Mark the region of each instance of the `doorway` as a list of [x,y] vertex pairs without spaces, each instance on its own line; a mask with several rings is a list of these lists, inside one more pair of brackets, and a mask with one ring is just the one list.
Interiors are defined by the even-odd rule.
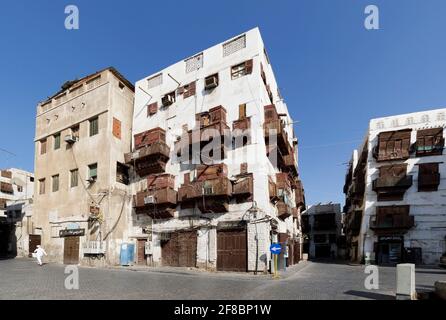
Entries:
[[137,242],[137,264],[140,265],[146,265],[147,263],[145,251],[145,248],[147,241],[146,239],[138,239]]
[[28,247],[29,257],[32,257],[32,253],[36,250],[37,246],[37,245],[41,245],[41,236],[39,235],[29,235],[29,242]]
[[80,237],[75,236],[71,236],[69,237],[65,237],[64,244],[64,264],[69,265],[75,265],[79,264],[79,251]]

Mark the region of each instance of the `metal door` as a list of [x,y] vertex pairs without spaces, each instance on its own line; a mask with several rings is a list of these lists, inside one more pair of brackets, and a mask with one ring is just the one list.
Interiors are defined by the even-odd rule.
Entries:
[[69,265],[75,265],[79,263],[79,251],[80,237],[77,237],[72,236],[68,237],[65,237],[64,244],[64,264]]
[[230,271],[247,272],[247,234],[246,230],[219,230],[217,233],[217,270],[222,271]]

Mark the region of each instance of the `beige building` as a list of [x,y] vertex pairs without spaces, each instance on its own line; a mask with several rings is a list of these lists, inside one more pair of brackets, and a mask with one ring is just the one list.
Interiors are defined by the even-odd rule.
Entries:
[[132,114],[133,110],[134,86],[113,68],[108,68],[78,80],[67,81],[59,92],[37,106],[35,144],[35,199],[34,203],[35,229],[47,253],[50,261],[68,264],[117,264],[119,260],[119,247],[125,236],[127,221],[126,211],[132,206],[127,177],[127,168],[124,164],[124,154],[130,151]]
[[0,170],[0,257],[6,257],[27,256],[29,252],[34,250],[32,241],[31,241],[34,230],[33,226],[32,213],[33,190],[34,184],[34,175],[26,171],[14,168]]

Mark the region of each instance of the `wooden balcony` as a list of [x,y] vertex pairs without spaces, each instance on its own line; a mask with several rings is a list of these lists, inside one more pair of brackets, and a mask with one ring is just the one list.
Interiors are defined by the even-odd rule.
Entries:
[[14,193],[13,189],[13,185],[11,183],[1,182],[0,185],[0,192],[9,194],[13,194]]
[[375,216],[370,216],[370,228],[376,232],[405,232],[415,226],[414,220],[414,216],[408,215],[394,214],[396,215],[391,215],[391,219],[386,219],[385,217]]
[[147,145],[141,147],[133,152],[129,153],[125,155],[125,160],[128,165],[133,165],[136,172],[141,176],[145,176],[151,174],[161,173],[165,171],[166,164],[170,158],[170,149],[166,143],[161,141],[157,141]]
[[350,236],[355,236],[359,235],[362,221],[362,211],[358,210],[346,214],[345,233]]
[[318,231],[333,230],[337,229],[337,226],[334,213],[331,213],[327,214],[319,214],[314,216],[314,221],[313,230]]
[[235,199],[236,197],[237,203],[239,203],[244,202],[253,200],[252,199],[253,193],[253,187],[254,183],[253,178],[253,174],[251,173],[247,173],[249,174],[244,174],[237,176],[237,180],[233,182],[232,189],[232,195]]
[[278,195],[277,186],[275,182],[271,179],[269,179],[268,186],[270,201],[274,203],[279,200]]
[[293,217],[294,218],[298,218],[299,216],[299,209],[296,207],[292,208],[291,209],[291,213]]
[[287,218],[292,215],[292,210],[290,206],[283,201],[281,199],[276,205],[278,212],[277,214],[279,218],[283,220]]
[[243,119],[237,120],[233,122],[233,130],[243,130],[241,131],[247,130],[251,128],[251,123],[250,118],[247,118]]
[[264,128],[264,135],[267,146],[271,144],[270,137],[275,136],[277,140],[277,144],[278,148],[283,156],[288,155],[289,153],[289,149],[288,136],[285,130],[285,126],[283,120],[277,119],[279,120],[272,120],[265,122],[263,126]]
[[142,191],[144,192],[138,192],[135,197],[135,210],[137,214],[146,214],[155,219],[162,219],[173,218],[175,208],[177,204],[177,192],[171,188],[167,187],[161,189]]
[[295,176],[297,176],[298,175],[297,164],[295,157],[294,151],[290,151],[289,154],[283,156],[284,169],[289,172]]
[[229,208],[229,199],[232,192],[232,188],[230,180],[226,177],[221,177],[213,179],[201,181],[195,181],[181,186],[178,191],[178,200],[181,204],[182,208],[191,208],[197,204],[202,213],[217,212],[227,212]]
[[295,198],[296,206],[298,207],[305,206],[305,199],[304,192],[302,184],[302,183],[298,178],[297,183],[297,187],[295,190]]
[[373,181],[373,189],[374,191],[382,189],[396,188],[401,189],[409,189],[412,184],[413,177],[410,175],[405,175],[407,176],[396,177],[390,176],[382,177],[378,178]]

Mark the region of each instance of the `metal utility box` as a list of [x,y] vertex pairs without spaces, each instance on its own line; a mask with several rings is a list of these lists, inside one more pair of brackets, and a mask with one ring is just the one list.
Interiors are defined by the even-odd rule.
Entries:
[[131,243],[123,243],[122,245],[121,243],[120,262],[121,266],[129,266],[134,264],[134,260],[135,244]]

